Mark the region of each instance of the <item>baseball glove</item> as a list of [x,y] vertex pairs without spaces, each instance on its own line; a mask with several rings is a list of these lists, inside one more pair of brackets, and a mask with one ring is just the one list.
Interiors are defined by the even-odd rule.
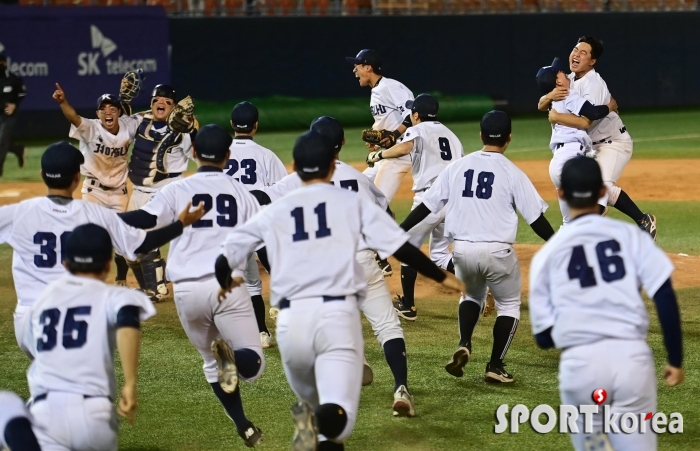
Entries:
[[395,145],[397,140],[400,135],[398,131],[380,130],[367,129],[362,131],[362,140],[370,144],[382,147],[387,149]]
[[173,131],[177,133],[190,133],[195,129],[194,106],[193,100],[189,95],[178,102],[174,107],[167,119],[168,127]]

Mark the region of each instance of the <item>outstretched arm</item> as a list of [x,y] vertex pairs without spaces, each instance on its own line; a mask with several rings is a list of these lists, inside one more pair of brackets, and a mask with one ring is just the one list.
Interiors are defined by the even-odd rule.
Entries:
[[662,330],[664,341],[668,356],[668,363],[664,370],[664,376],[668,385],[674,386],[684,381],[684,373],[682,369],[682,363],[683,353],[681,323],[679,310],[675,294],[672,285],[670,277],[657,291],[653,296]]
[[73,107],[69,104],[65,96],[64,92],[58,83],[56,83],[56,90],[52,96],[54,100],[58,103],[64,115],[75,127],[79,127],[82,121],[82,119],[77,113]]

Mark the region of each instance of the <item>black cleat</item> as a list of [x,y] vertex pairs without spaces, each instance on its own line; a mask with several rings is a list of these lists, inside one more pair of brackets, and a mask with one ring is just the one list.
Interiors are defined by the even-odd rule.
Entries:
[[655,216],[650,214],[645,214],[643,219],[638,223],[640,229],[650,234],[653,240],[656,241],[657,231],[657,220]]
[[417,318],[417,310],[415,306],[408,308],[403,305],[403,298],[401,295],[397,295],[395,299],[397,299],[392,303],[399,317],[409,321],[415,321]]
[[251,423],[249,423],[248,427],[242,431],[238,432],[239,436],[243,439],[244,443],[247,447],[252,448],[259,444],[263,438],[263,431]]
[[26,152],[26,147],[22,145],[20,151],[16,153],[16,154],[18,158],[18,163],[20,168],[23,168],[25,164]]
[[464,346],[460,346],[454,353],[451,359],[445,366],[445,370],[450,374],[456,377],[462,377],[464,374],[464,368],[469,361],[471,352],[468,348]]
[[375,259],[379,267],[382,272],[384,277],[388,277],[392,275],[393,271],[391,266],[388,260],[379,258],[378,254],[375,254]]
[[513,376],[504,369],[505,363],[498,366],[488,363],[486,367],[485,378],[484,377],[485,382],[494,383],[512,383],[514,380]]

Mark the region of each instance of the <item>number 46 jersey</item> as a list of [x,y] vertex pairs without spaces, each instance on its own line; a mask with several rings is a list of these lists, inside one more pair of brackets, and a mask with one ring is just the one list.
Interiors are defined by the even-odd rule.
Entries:
[[671,274],[674,268],[670,260],[653,242],[650,236],[634,225],[596,215],[590,214],[575,219],[553,236],[533,258],[530,270],[530,290],[529,305],[532,322],[533,333],[537,334],[553,327],[551,335],[557,348],[564,348],[587,344],[604,339],[646,340],[649,321],[647,311],[640,294],[641,287],[652,297]]
[[[168,279],[174,283],[190,280],[194,280],[214,275],[214,264],[221,251],[220,246],[231,229],[244,223],[258,211],[260,207],[257,201],[240,182],[235,180],[219,169],[211,166],[206,166],[199,169],[197,173],[185,179],[169,184],[156,193],[142,209],[152,215],[157,216],[158,226],[166,225],[176,220],[179,213],[190,201],[194,207],[203,202],[207,213],[190,227],[185,229],[182,235],[171,242],[166,270]],[[244,270],[245,263],[236,269]]]

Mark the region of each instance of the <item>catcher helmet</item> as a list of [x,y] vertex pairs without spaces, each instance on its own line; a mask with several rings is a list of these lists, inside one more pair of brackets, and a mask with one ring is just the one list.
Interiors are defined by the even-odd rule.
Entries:
[[163,97],[171,99],[174,101],[177,101],[175,91],[173,87],[169,85],[165,84],[157,84],[153,90],[151,97]]

